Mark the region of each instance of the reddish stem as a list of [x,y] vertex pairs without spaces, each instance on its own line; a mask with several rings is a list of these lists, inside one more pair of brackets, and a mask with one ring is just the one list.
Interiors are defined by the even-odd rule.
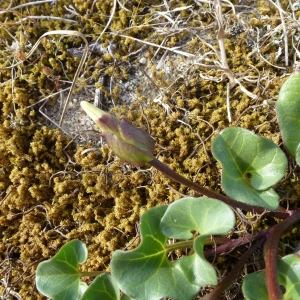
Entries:
[[264,237],[259,240],[246,251],[240,258],[230,272],[213,290],[208,294],[201,299],[204,300],[213,300],[218,299],[218,298],[229,286],[237,277],[239,275],[240,271],[244,266],[249,257],[265,242],[266,238],[267,237]]
[[[196,191],[201,194],[211,198],[217,199],[233,207],[236,207],[246,211],[255,212],[260,214],[266,211],[264,208],[256,207],[233,199],[223,195],[217,193],[201,186],[178,174],[172,170],[166,165],[161,162],[155,158],[148,163],[167,176],[180,183]],[[288,217],[291,213],[275,212],[270,212],[273,216],[275,215],[279,218],[284,218]]]
[[266,274],[266,278],[269,300],[277,300],[282,299],[282,293],[279,284],[277,276],[277,272],[278,246],[281,235],[290,227],[295,223],[300,220],[300,208],[290,216],[274,227],[264,247],[265,253]]
[[226,252],[231,251],[235,248],[257,240],[263,238],[267,238],[270,234],[271,231],[274,226],[273,227],[263,230],[259,232],[255,235],[250,234],[246,236],[236,239],[232,239],[222,245],[218,246],[214,249],[205,250],[204,253],[205,257],[208,258],[212,256],[216,256]]

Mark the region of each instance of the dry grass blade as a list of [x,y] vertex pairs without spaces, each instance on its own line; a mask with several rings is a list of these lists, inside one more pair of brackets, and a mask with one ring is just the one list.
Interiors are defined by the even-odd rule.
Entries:
[[159,48],[161,48],[175,53],[189,58],[196,58],[198,57],[194,55],[183,51],[177,50],[177,49],[181,47],[177,47],[171,48],[167,47],[150,42],[129,36],[120,34],[119,33],[115,33],[115,35],[126,38],[134,40],[138,42]]
[[[135,229],[143,212],[157,205],[166,205],[185,195],[197,196],[196,192],[178,185],[152,169],[136,169],[118,159],[107,147],[94,129],[93,122],[80,110],[79,101],[86,100],[119,117],[126,116],[131,123],[147,131],[156,139],[155,154],[172,168],[194,182],[213,190],[221,190],[220,168],[211,154],[211,141],[224,127],[235,126],[246,128],[279,144],[281,140],[273,107],[280,87],[288,73],[292,72],[291,62],[300,56],[299,24],[300,6],[299,1],[212,0],[146,1],[113,0],[109,1],[2,0],[0,11],[0,109],[2,113],[0,131],[2,140],[0,172],[0,223],[3,254],[0,260],[0,299],[38,299],[42,297],[34,288],[34,276],[37,262],[54,256],[67,239],[88,240],[92,255],[88,259],[86,267],[101,270],[108,268],[113,251],[129,244],[128,251],[138,246]],[[252,234],[264,221],[261,214],[244,216],[237,210],[237,225],[228,238]],[[283,202],[292,207],[299,193],[295,179],[295,166],[292,161],[285,182],[276,190],[284,195]],[[242,250],[217,259],[218,252],[213,249],[215,257],[214,264],[221,279],[232,263],[236,263]],[[225,293],[222,299],[242,299],[241,284],[244,274],[242,270],[237,280]],[[244,272],[260,271],[264,266],[252,266],[252,262],[244,266]],[[210,291],[210,287],[206,287],[195,297],[199,299]],[[255,259],[262,258],[261,252],[256,252]],[[176,252],[178,258],[186,252]]]
[[[276,0],[279,11],[282,24],[283,30],[284,39],[285,57],[285,65],[288,66],[288,46],[287,31],[285,22],[284,17],[284,12],[281,7],[280,1],[278,0]],[[272,0],[271,3],[273,3]]]
[[10,4],[5,10],[1,10],[0,13],[1,14],[8,12],[11,12],[20,8],[21,8],[33,5],[37,5],[45,3],[51,3],[54,1],[52,0],[40,0],[42,1],[37,1],[25,3],[15,6],[11,8],[11,6],[13,2],[12,0]]
[[93,49],[92,47],[92,51],[94,48],[98,43],[101,37],[108,28],[112,21],[113,17],[115,13],[116,8],[117,0],[114,0],[113,5],[112,11],[110,15],[109,19],[100,35],[98,37],[95,43]]
[[[50,31],[42,35],[38,40],[33,46],[29,53],[26,56],[25,60],[29,58],[34,52],[40,43],[43,38],[50,35],[62,35],[75,36],[80,37],[84,41],[85,45],[84,51],[77,69],[75,73],[74,78],[71,85],[62,113],[58,126],[61,128],[66,110],[68,106],[68,104],[70,100],[76,83],[76,81],[81,71],[88,54],[88,42],[84,35],[81,33],[77,31],[67,30],[58,30],[56,31]],[[0,68],[0,70],[9,69],[13,68],[23,63],[23,61],[20,61],[8,67],[2,68]],[[54,122],[50,120],[52,123]]]

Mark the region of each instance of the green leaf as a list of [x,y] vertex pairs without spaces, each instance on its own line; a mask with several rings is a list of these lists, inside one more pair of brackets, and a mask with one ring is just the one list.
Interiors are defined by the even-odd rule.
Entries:
[[[199,290],[201,286],[212,285],[217,285],[217,278],[215,268],[204,258],[203,248],[207,236],[214,234],[223,234],[231,230],[235,223],[235,217],[233,212],[229,206],[217,200],[209,198],[197,198],[187,197],[179,200],[173,203],[167,208],[163,206],[152,208],[141,217],[141,231],[142,239],[141,243],[135,250],[127,251],[116,251],[113,255],[111,263],[112,276],[117,282],[120,289],[133,298],[141,300],[146,299],[154,300],[169,297],[176,299],[191,299]],[[187,256],[181,258],[175,262],[170,262],[167,257],[170,248],[166,244],[168,238],[183,239],[189,239],[193,237],[191,231],[195,230],[202,234],[195,239],[193,244],[194,254]]]
[[194,241],[193,249],[195,250],[195,253],[191,255],[183,257],[178,260],[178,264],[183,273],[189,282],[199,286],[217,285],[218,279],[217,281],[217,276],[216,271],[212,264],[206,260],[204,255],[203,248],[205,244],[206,236],[198,236]]
[[169,206],[161,221],[160,228],[163,234],[170,238],[179,239],[189,239],[193,237],[192,230],[196,231],[203,235],[211,235],[218,234],[218,235],[226,233],[232,229],[235,223],[235,217],[233,212],[229,206],[218,200],[204,197],[198,198],[187,197],[176,201]]
[[169,206],[160,223],[160,229],[162,233],[170,238],[179,239],[189,239],[193,237],[192,230],[199,232],[201,236],[197,237],[194,242],[194,248],[195,254],[181,258],[178,262],[182,270],[189,281],[200,286],[213,285],[217,285],[217,279],[216,272],[213,266],[205,259],[203,251],[204,244],[207,236],[216,234],[219,235],[226,233],[234,227],[235,221],[235,215],[229,206],[218,200],[204,197],[198,198],[186,197],[188,198],[183,198],[173,203]]
[[170,262],[167,257],[168,251],[166,247],[167,237],[162,234],[159,228],[160,221],[167,208],[164,206],[159,206],[151,209],[141,216],[141,243],[136,249],[128,251],[117,250],[113,254],[111,262],[111,269],[112,275],[120,289],[127,295],[135,299],[144,300],[153,300],[160,299],[164,297],[168,297],[176,299],[187,300],[191,299],[199,290],[199,286],[189,282],[181,268],[178,262]]
[[80,282],[80,273],[78,269],[78,266],[86,261],[87,257],[87,249],[84,243],[78,240],[73,240],[61,247],[58,253],[51,259],[43,262],[38,265],[36,272],[36,285],[39,292],[55,300],[68,300],[70,299],[75,300],[80,299],[87,288],[87,286],[84,282]]
[[248,300],[258,300],[256,299],[263,300],[269,300],[268,295],[266,283],[266,276],[265,271],[261,271],[261,272],[254,273],[246,275],[243,280],[242,289],[244,297]]
[[292,74],[284,83],[281,88],[279,94],[278,99],[276,103],[276,109],[279,126],[282,134],[283,140],[290,154],[294,157],[296,156],[296,150],[300,142],[300,92],[299,88],[300,82],[300,73],[298,72]]
[[287,166],[287,158],[281,149],[271,140],[260,137],[245,129],[236,127],[231,127],[223,130],[214,140],[212,144],[212,151],[214,156],[222,165],[222,185],[226,194],[236,200],[255,206],[263,207],[274,211],[278,206],[279,197],[272,187],[275,184],[284,176]]
[[134,300],[134,299],[126,295],[122,296],[121,300]]
[[[277,274],[279,283],[285,291],[283,295],[283,300],[294,299],[300,299],[300,257],[296,254],[290,254],[278,260],[277,267]],[[245,276],[242,287],[243,293],[247,300],[268,300],[268,297],[266,281],[266,274],[265,270],[259,272],[250,274]]]
[[119,300],[120,298],[120,293],[118,288],[116,284],[110,275],[106,273],[105,273],[96,277],[92,283],[85,292],[81,299],[82,300],[99,300],[97,299],[106,300]]

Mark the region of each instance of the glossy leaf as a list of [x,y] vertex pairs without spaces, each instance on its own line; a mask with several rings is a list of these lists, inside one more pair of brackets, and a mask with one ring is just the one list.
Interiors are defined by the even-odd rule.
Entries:
[[[292,254],[284,257],[278,260],[277,267],[277,271],[279,284],[283,287],[284,292],[283,296],[283,300],[294,299],[300,299],[300,258],[297,254]],[[266,281],[266,274],[265,270],[259,272],[250,274],[245,276],[242,287],[243,293],[247,300],[269,300],[268,295]]]
[[52,258],[39,264],[36,271],[36,284],[37,288],[42,294],[55,300],[67,300],[72,299],[76,300],[81,298],[87,287],[85,283],[80,281],[80,273],[78,269],[78,266],[86,261],[87,257],[87,249],[84,243],[78,240],[73,240],[63,246],[62,246],[58,253]]
[[183,198],[173,203],[169,206],[160,223],[160,229],[164,234],[170,238],[179,239],[189,239],[193,237],[192,231],[196,231],[201,234],[194,241],[194,247],[195,254],[189,256],[183,257],[178,261],[185,275],[189,280],[191,282],[200,286],[213,285],[217,285],[217,279],[216,272],[213,266],[205,259],[203,251],[204,244],[207,236],[216,234],[220,235],[226,233],[232,229],[235,223],[235,215],[229,206],[222,202],[215,199],[201,197],[199,198],[186,197],[188,198]]
[[[159,299],[166,297],[177,299],[191,299],[199,290],[201,286],[213,285],[217,285],[217,278],[215,268],[204,258],[203,248],[207,235],[216,234],[222,234],[231,230],[235,223],[235,218],[233,213],[229,206],[217,200],[208,198],[189,198],[183,198],[173,203],[167,208],[163,206],[153,208],[143,215],[141,221],[141,231],[142,239],[141,243],[135,250],[127,251],[116,251],[113,255],[111,263],[111,267],[112,275],[117,282],[120,289],[133,298],[141,300],[145,299],[149,300]],[[187,256],[181,258],[175,262],[170,262],[167,257],[169,250],[166,244],[168,238],[185,239],[193,238],[191,231],[195,230],[202,234],[195,239],[193,244],[194,254]]]
[[182,257],[178,260],[178,264],[180,267],[183,273],[190,283],[192,283],[201,287],[211,285],[217,285],[217,276],[216,271],[212,264],[205,259],[203,249],[205,242],[207,236],[199,236],[194,240],[193,247],[195,253],[191,255]]
[[236,127],[231,127],[223,130],[214,140],[212,144],[212,151],[214,156],[222,164],[222,186],[227,195],[236,200],[247,203],[251,205],[263,207],[274,211],[278,206],[279,196],[271,187],[284,177],[287,166],[287,158],[281,149],[271,140],[260,137],[245,129]]
[[106,300],[119,300],[120,298],[120,294],[119,290],[117,286],[110,275],[106,273],[105,273],[96,277],[92,283],[88,288],[82,297],[81,300],[99,300],[97,299]]
[[119,287],[125,294],[135,299],[144,300],[151,300],[160,299],[164,297],[168,297],[176,299],[187,300],[191,299],[199,290],[199,286],[189,282],[184,273],[178,261],[174,262],[170,262],[167,257],[168,251],[165,246],[168,238],[162,234],[159,228],[160,221],[167,207],[163,206],[159,206],[151,209],[144,214],[141,219],[141,227],[140,225],[142,239],[141,243],[136,249],[128,251],[117,250],[113,254],[111,262],[111,272]]
[[281,131],[284,143],[292,156],[295,157],[296,155],[296,150],[300,142],[300,92],[299,88],[300,84],[300,73],[298,72],[292,74],[284,83],[281,88],[279,94],[278,99],[276,103],[276,109],[279,126]]
[[179,239],[189,239],[193,237],[192,231],[196,231],[203,235],[207,235],[222,234],[226,233],[232,229],[235,223],[235,217],[233,212],[229,206],[218,200],[204,197],[198,198],[187,197],[176,201],[169,206],[160,223],[160,229],[164,234],[170,238]]

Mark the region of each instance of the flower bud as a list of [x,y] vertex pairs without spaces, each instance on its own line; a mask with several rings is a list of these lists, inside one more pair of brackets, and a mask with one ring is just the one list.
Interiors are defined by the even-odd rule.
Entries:
[[121,121],[112,115],[103,111],[100,109],[85,101],[81,101],[81,106],[86,113],[92,118],[96,125],[101,131],[101,135],[105,140],[108,145],[115,153],[118,156],[122,159],[136,166],[141,166],[154,159],[153,155],[154,149],[154,140],[147,132],[142,129],[136,127],[130,123],[123,117]]
[[81,104],[80,102],[82,108],[87,114],[95,123],[98,128],[103,132],[109,132],[113,134],[118,135],[120,122],[117,118],[110,114],[96,107],[90,103],[86,101],[81,101]]

